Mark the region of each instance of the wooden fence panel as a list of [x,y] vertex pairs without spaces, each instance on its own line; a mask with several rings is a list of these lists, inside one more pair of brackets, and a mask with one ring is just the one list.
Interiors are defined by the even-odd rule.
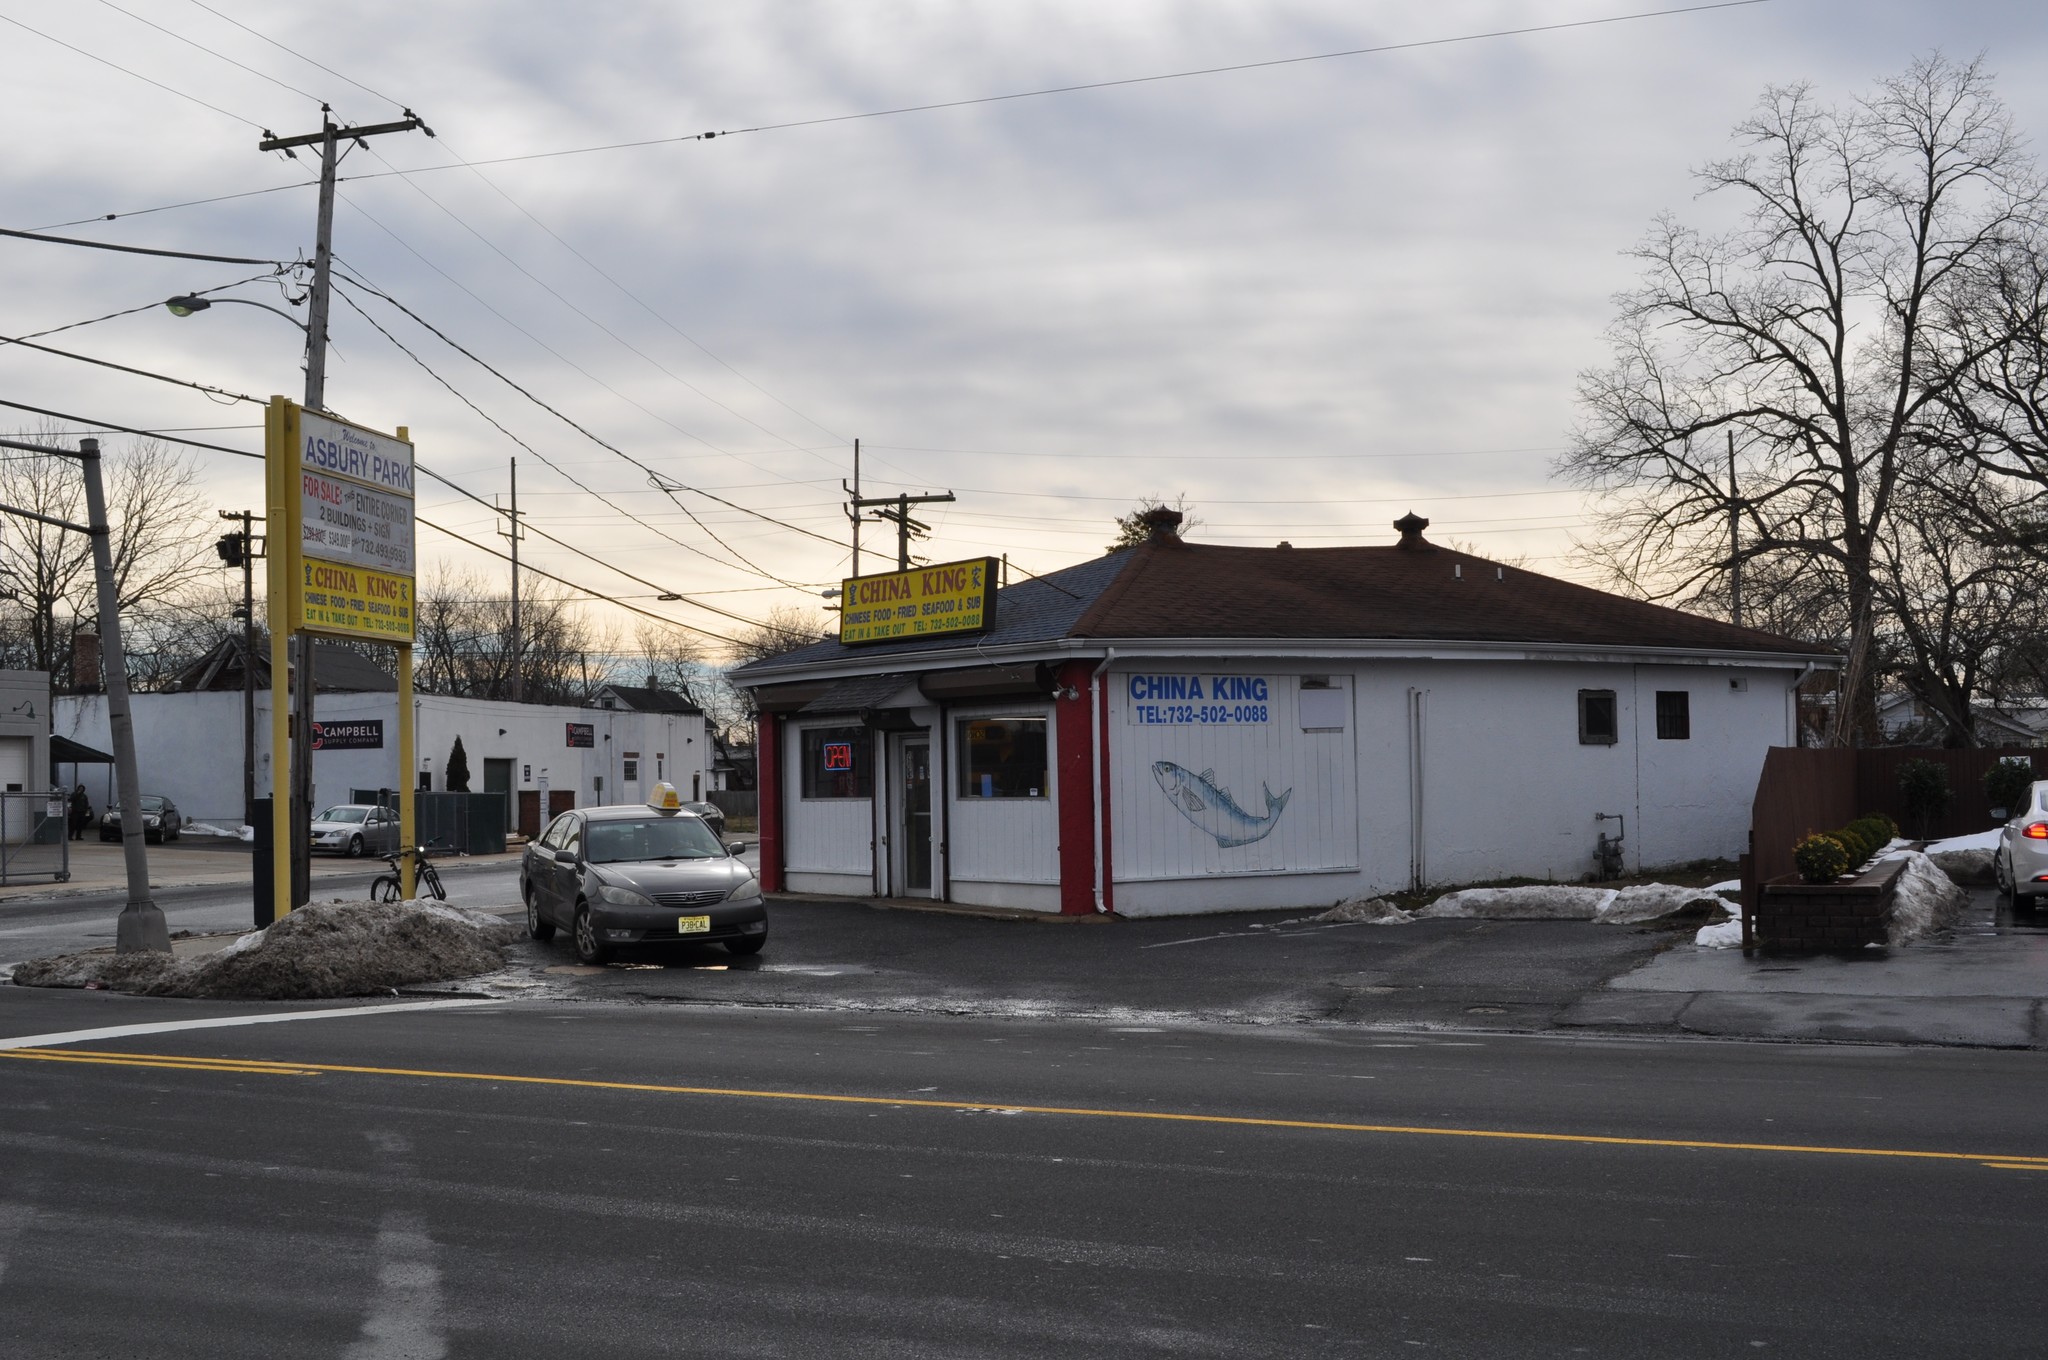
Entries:
[[1909,824],[1899,786],[1899,770],[1909,759],[1929,760],[1948,768],[1952,799],[1948,813],[1931,828],[1933,839],[1981,832],[1994,825],[1982,777],[2002,757],[2027,757],[2032,763],[2035,779],[2048,778],[2048,751],[2020,749],[1871,748],[1859,750],[1856,784],[1857,815],[1874,811],[1887,813],[1901,826],[1903,834],[1914,835],[1918,829]]
[[1776,748],[1769,749],[1752,810],[1751,873],[1758,882],[1794,872],[1793,846],[1809,832],[1834,829],[1857,816],[1857,751],[1845,749]]

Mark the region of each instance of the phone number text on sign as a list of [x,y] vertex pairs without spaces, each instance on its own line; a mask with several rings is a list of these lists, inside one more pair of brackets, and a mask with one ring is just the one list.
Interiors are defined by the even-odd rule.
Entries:
[[1130,725],[1255,725],[1271,722],[1270,685],[1266,678],[1253,676],[1165,674],[1132,674],[1126,680]]

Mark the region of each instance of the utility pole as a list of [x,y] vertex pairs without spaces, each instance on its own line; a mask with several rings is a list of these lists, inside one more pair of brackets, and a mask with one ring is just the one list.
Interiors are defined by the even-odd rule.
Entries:
[[510,614],[510,661],[509,696],[515,703],[523,700],[522,641],[520,603],[519,546],[523,533],[518,505],[516,461],[515,457],[510,460],[510,485],[509,508],[500,507],[502,513],[507,514],[511,528],[498,532],[510,541],[511,579]]
[[851,523],[852,549],[850,576],[857,578],[860,574],[860,534],[862,518],[859,508],[861,501],[861,482],[860,469],[861,441],[856,437],[853,448],[853,478],[850,486],[842,479],[842,489],[849,493],[850,502],[845,512]]
[[122,842],[129,900],[117,920],[117,952],[171,951],[165,916],[150,897],[146,853],[146,828],[141,807],[140,782],[123,646],[98,439],[81,439],[79,456],[83,468],[103,646],[102,668],[122,811]]
[[118,587],[115,580],[98,439],[83,438],[78,451],[1,439],[0,447],[49,456],[77,459],[81,463],[89,518],[84,526],[21,508],[0,504],[0,512],[85,535],[90,539],[100,622],[102,680],[106,697],[116,769],[128,901],[117,920],[116,952],[170,952],[169,934],[163,914],[150,897],[146,847],[146,825],[143,816],[124,648],[120,632]]
[[1742,559],[1740,553],[1739,518],[1742,506],[1737,481],[1733,433],[1730,429],[1727,433],[1727,448],[1729,487],[1729,514],[1731,589],[1731,622],[1738,627],[1743,625],[1742,580]]
[[218,539],[216,548],[224,563],[231,567],[240,566],[243,574],[243,599],[240,612],[244,627],[241,645],[244,756],[243,761],[244,825],[255,827],[255,768],[256,764],[253,590],[253,562],[259,555],[252,527],[253,521],[265,519],[247,510],[237,512],[217,511],[221,519],[241,521],[241,530]]
[[875,510],[874,517],[897,524],[898,550],[898,571],[909,570],[909,544],[913,536],[921,538],[929,532],[929,526],[911,517],[910,506],[934,503],[951,503],[957,498],[950,492],[917,496],[905,494],[889,497],[866,499],[855,497],[851,503],[855,512],[872,507],[883,507]]
[[[296,160],[295,146],[319,146],[321,156],[313,279],[309,302],[304,404],[307,409],[323,413],[328,322],[331,294],[332,234],[334,199],[341,140],[345,137],[361,147],[370,136],[419,130],[434,135],[410,110],[397,122],[341,129],[333,122],[330,106],[323,103],[321,131],[281,139],[266,132],[258,150],[281,151]],[[316,681],[312,635],[300,632],[293,678],[290,799],[292,909],[310,900],[310,831],[314,785],[312,774]],[[277,702],[278,677],[272,675],[273,703]],[[274,616],[270,623],[274,630],[287,621]],[[277,796],[277,772],[273,772],[273,797]],[[284,602],[271,601],[275,610]]]

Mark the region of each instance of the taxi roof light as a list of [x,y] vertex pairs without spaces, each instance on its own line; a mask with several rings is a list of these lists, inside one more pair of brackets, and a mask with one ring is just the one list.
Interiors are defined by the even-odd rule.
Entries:
[[682,810],[682,802],[676,787],[667,781],[661,781],[654,785],[648,804],[653,809],[666,812],[673,812]]

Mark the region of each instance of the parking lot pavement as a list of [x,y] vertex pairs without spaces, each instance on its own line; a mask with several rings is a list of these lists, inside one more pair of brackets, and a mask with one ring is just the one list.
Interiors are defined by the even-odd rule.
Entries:
[[[772,901],[771,938],[763,955],[739,959],[712,945],[630,950],[604,969],[579,967],[566,938],[515,946],[513,967],[489,981],[492,991],[621,1001],[816,1007],[1024,1016],[1090,1016],[1276,1024],[1309,1022],[1540,1029],[1587,991],[1638,965],[1682,936],[1667,930],[1546,922],[1431,921],[1396,927],[1326,924],[1268,913],[1157,920],[1011,920],[933,912],[878,909],[860,902]],[[479,990],[473,982],[450,984],[450,990]]]

